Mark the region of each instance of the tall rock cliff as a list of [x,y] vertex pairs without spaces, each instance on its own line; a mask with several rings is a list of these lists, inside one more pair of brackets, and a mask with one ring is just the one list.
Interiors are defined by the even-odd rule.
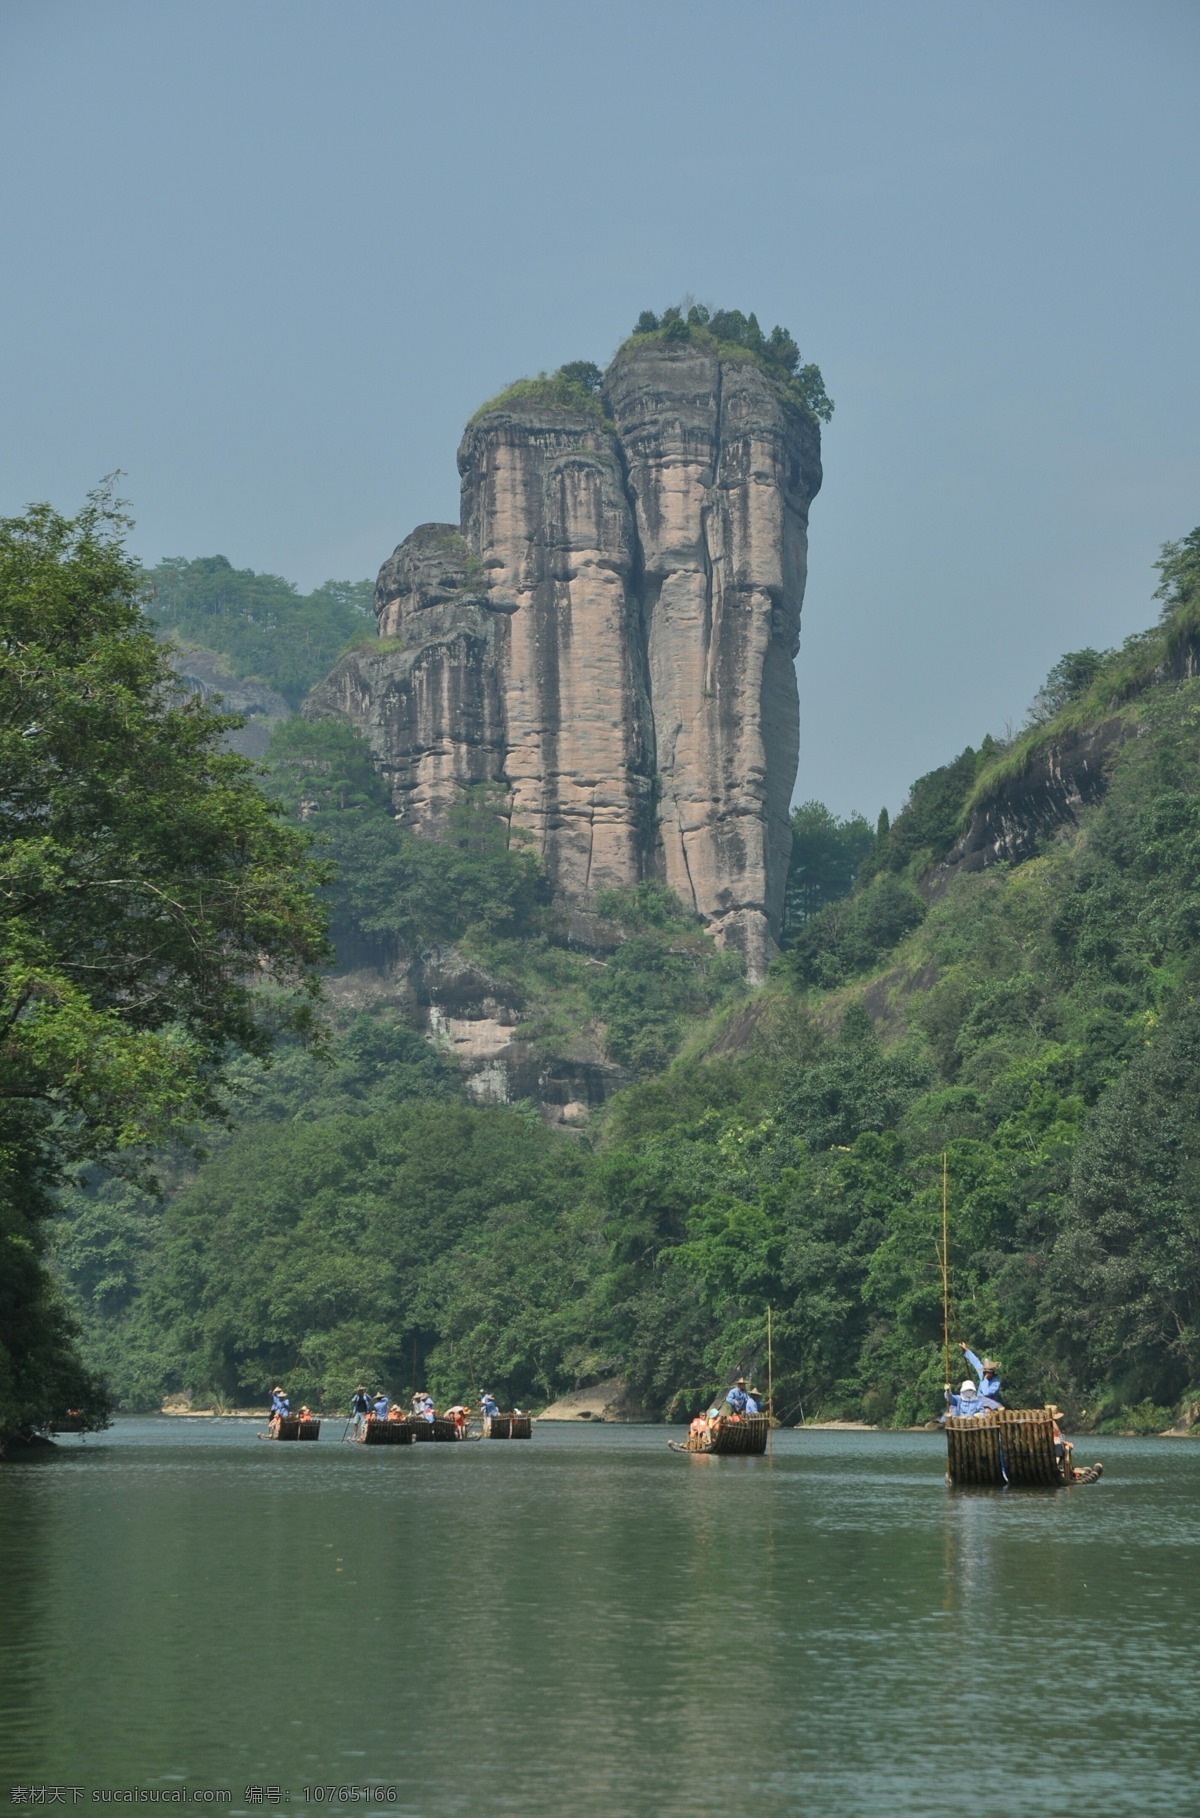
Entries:
[[799,722],[795,669],[806,564],[808,507],[821,482],[818,431],[799,405],[754,360],[722,358],[713,350],[651,339],[616,360],[605,384],[625,457],[640,554],[638,589],[654,716],[661,852],[666,881],[723,939],[744,948],[751,971],[760,972],[779,930],[790,845],[788,810],[797,767]]
[[491,410],[470,426],[459,449],[464,537],[488,578],[490,606],[496,621],[496,671],[505,714],[505,757],[500,775],[511,793],[513,819],[533,832],[557,889],[570,900],[585,902],[598,891],[635,881],[645,874],[652,837],[652,732],[636,596],[631,586],[634,535],[617,440],[598,413],[525,408]]
[[799,749],[795,665],[806,564],[807,513],[821,480],[818,425],[788,387],[753,358],[707,340],[674,342],[647,335],[626,345],[605,375],[603,399],[561,403],[553,388],[519,388],[472,420],[460,445],[461,526],[421,525],[382,568],[376,592],[380,644],[350,653],[308,700],[306,714],[344,714],[369,739],[403,822],[436,836],[460,785],[487,780],[505,788],[514,824],[531,832],[562,898],[586,908],[601,890],[659,876],[698,911],[719,942],[742,949],[751,976],[761,976],[779,929],[789,848],[788,809]]

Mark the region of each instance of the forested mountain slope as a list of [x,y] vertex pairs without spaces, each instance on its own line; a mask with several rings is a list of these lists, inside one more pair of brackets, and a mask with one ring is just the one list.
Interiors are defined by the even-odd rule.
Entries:
[[176,1160],[165,1208],[111,1181],[72,1196],[59,1261],[86,1322],[89,1351],[132,1405],[152,1405],[168,1390],[242,1400],[284,1370],[300,1395],[334,1400],[365,1371],[392,1385],[457,1395],[483,1384],[518,1401],[545,1399],[576,1382],[620,1373],[649,1407],[679,1419],[732,1370],[762,1371],[765,1305],[773,1305],[778,1411],[905,1423],[929,1418],[942,1402],[938,1253],[943,1153],[951,1187],[956,1334],[999,1355],[1014,1400],[1056,1398],[1079,1419],[1157,1430],[1200,1395],[1200,683],[1191,672],[1200,598],[1200,532],[1165,556],[1162,622],[1115,653],[1073,652],[1051,675],[1025,736],[1006,748],[990,739],[914,785],[904,812],[874,832],[805,807],[790,888],[790,945],[760,992],[707,971],[682,915],[660,899],[612,906],[631,918],[606,965],[573,949],[547,918],[538,863],[518,847],[489,842],[487,801],[475,801],[459,840],[418,850],[373,804],[370,766],[355,773],[352,748],[276,750],[276,788],[341,863],[332,901],[339,939],[419,947],[450,940],[539,980],[539,1016],[590,1019],[604,1042],[624,1043],[631,1082],[581,1140],[548,1130],[531,1108],[473,1105],[449,1063],[411,1030],[401,1003],[339,1012],[327,1061],[286,1048],[265,1079],[245,1070],[234,1128],[202,1165]]

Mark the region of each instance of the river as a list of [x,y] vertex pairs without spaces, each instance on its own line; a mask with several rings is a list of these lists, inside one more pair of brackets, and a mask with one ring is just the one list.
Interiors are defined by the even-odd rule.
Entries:
[[62,1806],[133,1787],[241,1813],[326,1806],[412,1818],[743,1818],[870,1818],[1200,1812],[1200,1444],[1184,1441],[1087,1440],[1076,1458],[1106,1460],[1101,1483],[1064,1492],[947,1491],[939,1435],[782,1432],[773,1458],[712,1460],[669,1453],[664,1428],[540,1426],[532,1441],[372,1450],[339,1443],[341,1423],[326,1423],[318,1446],[260,1443],[251,1422],[144,1418],[62,1446],[56,1458],[0,1466],[0,1798],[29,1811],[28,1787],[65,1789]]

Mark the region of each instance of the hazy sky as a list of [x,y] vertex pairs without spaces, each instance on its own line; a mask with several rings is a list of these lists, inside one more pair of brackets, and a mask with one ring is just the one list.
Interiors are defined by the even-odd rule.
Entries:
[[1158,546],[1199,523],[1200,6],[1190,0],[490,0],[0,0],[0,219],[3,223],[1,513],[40,497],[71,510],[106,471],[122,467],[143,558],[213,553],[311,585],[370,574],[418,521],[457,517],[456,447],[466,416],[509,380],[578,357],[604,363],[640,313],[690,295],[786,325],[823,372],[837,412],[824,438],[826,486],[814,505],[801,660],[802,744],[798,790],[844,812],[899,807],[911,779],[1021,714],[1063,650],[1113,642],[1150,621]]

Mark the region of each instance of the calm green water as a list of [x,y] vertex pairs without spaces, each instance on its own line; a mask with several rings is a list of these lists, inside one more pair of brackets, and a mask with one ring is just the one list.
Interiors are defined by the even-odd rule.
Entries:
[[0,1467],[0,1797],[20,1783],[101,1788],[229,1789],[229,1812],[267,1811],[246,1790],[277,1785],[303,1811],[306,1787],[384,1785],[396,1795],[354,1809],[407,1815],[572,1814],[579,1818],[895,1814],[1192,1814],[1200,1812],[1200,1443],[1107,1440],[1080,1448],[1107,1460],[1102,1483],[1066,1493],[947,1492],[937,1435],[781,1434],[774,1460],[694,1460],[669,1453],[663,1429],[542,1427],[530,1443],[369,1450],[338,1444],[339,1423],[314,1447],[258,1443],[251,1422],[127,1421],[50,1461]]

